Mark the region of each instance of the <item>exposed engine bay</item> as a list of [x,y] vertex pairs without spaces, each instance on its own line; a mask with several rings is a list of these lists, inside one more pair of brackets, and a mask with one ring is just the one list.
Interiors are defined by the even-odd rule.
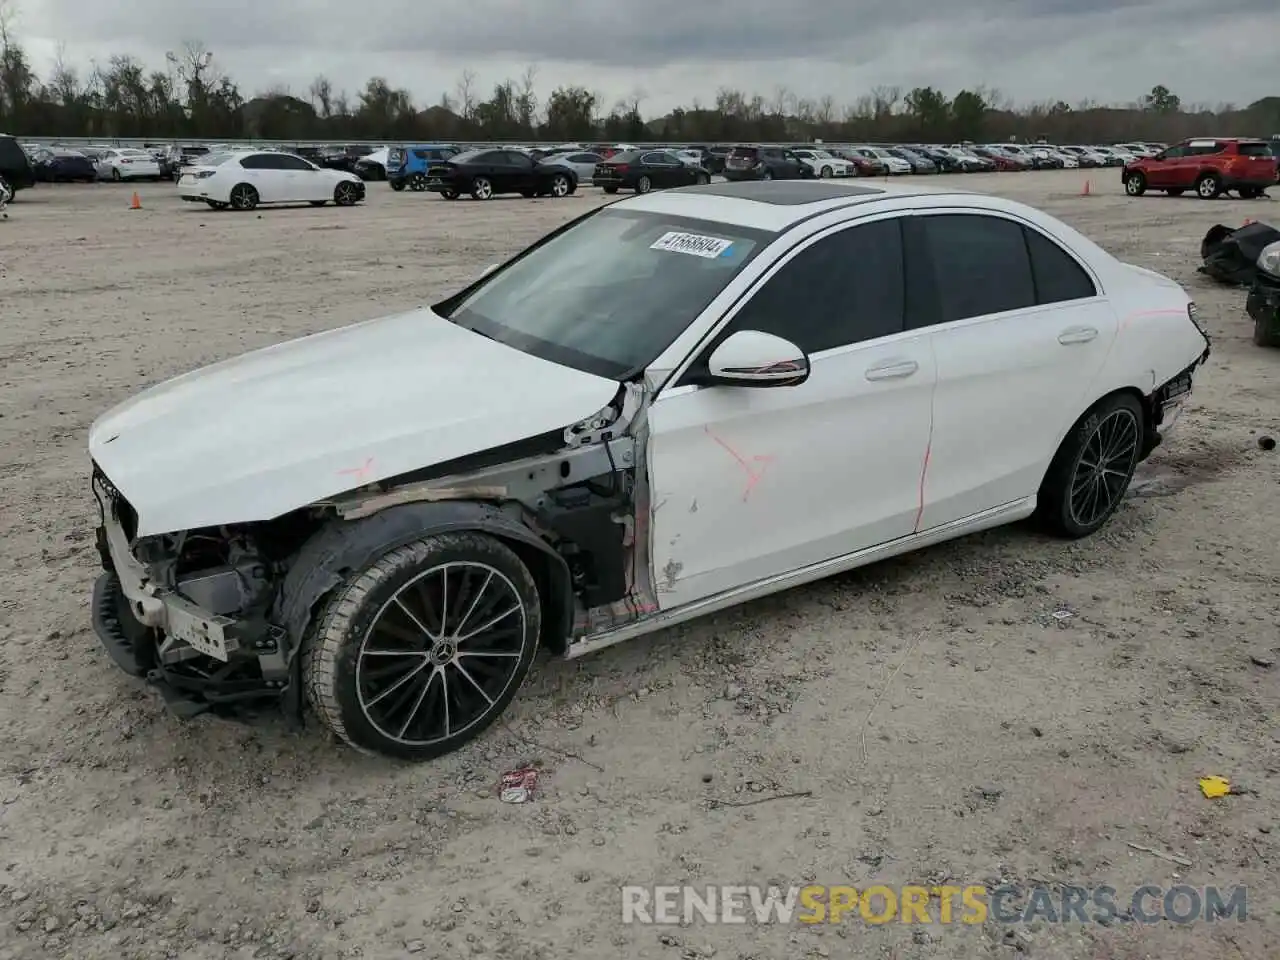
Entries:
[[556,602],[565,597],[563,618],[547,624],[543,640],[562,654],[587,636],[629,624],[657,610],[655,589],[649,578],[647,531],[648,487],[643,455],[645,390],[640,384],[624,384],[611,405],[569,428],[359,489],[264,523],[224,526],[137,538],[134,510],[95,464],[93,486],[103,515],[97,544],[108,578],[94,596],[94,614],[115,640],[106,647],[120,667],[157,685],[172,707],[185,714],[285,697],[290,714],[300,710],[298,652],[314,612],[327,592],[361,561],[346,566],[337,560],[364,538],[379,552],[394,544],[401,524],[416,537],[432,532],[432,515],[445,524],[457,509],[483,510],[481,525],[521,539],[546,557],[544,591]]

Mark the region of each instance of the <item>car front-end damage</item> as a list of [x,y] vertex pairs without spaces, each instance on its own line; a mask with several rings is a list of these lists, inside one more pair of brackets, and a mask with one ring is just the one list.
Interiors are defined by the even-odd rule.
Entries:
[[92,626],[118,667],[153,684],[177,714],[190,717],[209,711],[238,717],[278,702],[292,719],[302,714],[301,654],[327,598],[351,575],[397,547],[426,535],[457,530],[482,531],[511,546],[535,574],[542,602],[542,645],[569,657],[586,648],[585,640],[631,624],[658,610],[655,588],[649,577],[647,528],[649,497],[645,458],[647,389],[643,383],[622,383],[613,402],[593,416],[564,428],[359,487],[313,502],[274,519],[138,537],[138,513],[95,462],[91,487],[102,514],[96,538],[103,569],[94,587]]

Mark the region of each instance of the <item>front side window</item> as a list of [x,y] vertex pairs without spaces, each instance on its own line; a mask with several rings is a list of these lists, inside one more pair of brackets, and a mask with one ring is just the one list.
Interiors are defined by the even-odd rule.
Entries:
[[781,336],[811,354],[900,332],[904,329],[905,285],[901,224],[897,218],[848,228],[819,240],[798,253],[753,294],[719,338],[739,330],[755,330]]
[[662,214],[605,208],[557,233],[464,293],[436,305],[435,310],[453,322],[519,350],[601,376],[619,379],[634,375],[652,363],[774,236],[768,232]]

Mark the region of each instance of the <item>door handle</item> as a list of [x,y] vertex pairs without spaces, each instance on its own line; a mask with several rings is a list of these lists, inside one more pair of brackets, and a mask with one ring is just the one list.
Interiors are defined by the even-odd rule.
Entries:
[[866,370],[865,376],[868,381],[876,381],[907,377],[912,375],[918,370],[919,366],[917,362],[913,360],[896,359],[872,367]]
[[1070,345],[1090,342],[1096,338],[1099,332],[1096,328],[1085,326],[1075,326],[1063,330],[1058,337],[1058,343],[1065,345]]

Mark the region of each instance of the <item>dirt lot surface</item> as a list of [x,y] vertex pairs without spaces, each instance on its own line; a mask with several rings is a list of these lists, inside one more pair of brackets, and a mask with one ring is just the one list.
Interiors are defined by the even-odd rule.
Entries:
[[[1280,433],[1280,353],[1252,346],[1241,291],[1215,289],[1195,274],[1200,236],[1214,223],[1280,219],[1276,202],[1122,197],[1116,174],[1073,172],[962,177],[957,185],[1027,200],[1059,215],[1124,259],[1170,274],[1192,290],[1216,343],[1179,434],[1147,464],[1126,507],[1100,536],[1066,545],[1015,527],[964,540],[759,602],[575,662],[538,665],[503,725],[449,758],[412,768],[365,758],[308,729],[173,719],[154,695],[116,671],[90,631],[87,604],[96,567],[85,438],[93,417],[145,385],[250,348],[428,302],[604,197],[452,203],[375,184],[363,207],[219,213],[179,202],[170,185],[141,187],[142,211],[130,211],[128,186],[42,188],[21,196],[0,234],[0,960],[19,958],[558,958],[1087,958],[1280,957],[1280,917],[1273,889],[1280,861],[1280,698],[1278,453],[1259,450],[1259,437]],[[800,884],[1108,884],[1126,895],[1140,884],[1250,885],[1245,923],[870,925],[855,917],[835,925],[622,925],[621,884]],[[501,772],[530,761],[543,764],[542,792],[527,806],[501,805],[493,788]],[[1196,788],[1201,775],[1221,774],[1254,793],[1207,801]]]

